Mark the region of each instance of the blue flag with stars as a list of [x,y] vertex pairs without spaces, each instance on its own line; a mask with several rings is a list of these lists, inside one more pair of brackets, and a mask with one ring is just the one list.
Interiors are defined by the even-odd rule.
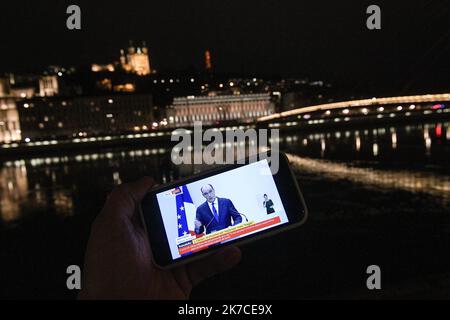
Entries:
[[181,188],[182,190],[183,191],[176,195],[177,214],[178,228],[178,236],[180,237],[186,235],[190,233],[189,230],[186,216],[185,203],[189,203],[193,204],[193,202],[188,189],[184,184]]

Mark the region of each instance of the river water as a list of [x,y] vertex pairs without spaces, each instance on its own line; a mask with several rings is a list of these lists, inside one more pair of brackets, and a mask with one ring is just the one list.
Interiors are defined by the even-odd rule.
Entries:
[[[437,122],[312,133],[288,132],[281,135],[280,148],[288,154],[310,211],[310,218],[305,226],[282,235],[245,246],[243,260],[237,268],[207,281],[193,290],[192,298],[243,298],[392,297],[442,297],[449,293],[438,286],[422,286],[436,277],[450,272],[450,143],[450,122]],[[170,148],[149,147],[137,149],[119,148],[86,153],[43,156],[39,158],[9,160],[0,163],[0,291],[2,297],[33,298],[73,298],[77,294],[65,289],[66,267],[72,264],[81,265],[91,223],[101,208],[105,198],[115,185],[149,174],[161,183],[189,175],[200,168],[191,166],[176,167],[170,163]],[[368,293],[365,286],[367,265],[378,264],[382,271],[385,291]]]

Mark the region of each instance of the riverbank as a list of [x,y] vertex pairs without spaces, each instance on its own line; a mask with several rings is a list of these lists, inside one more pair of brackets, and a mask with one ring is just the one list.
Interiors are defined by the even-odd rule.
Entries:
[[[177,142],[171,142],[173,128],[156,132],[136,133],[131,133],[114,136],[108,136],[77,138],[65,140],[59,140],[39,141],[28,143],[19,143],[5,144],[0,147],[0,160],[8,160],[20,158],[29,158],[37,155],[41,156],[62,153],[67,153],[71,154],[83,151],[89,151],[104,150],[110,148],[124,148],[144,146],[150,146],[155,147],[162,146],[175,145]],[[302,121],[298,122],[295,126],[290,123],[277,126],[270,125],[275,129],[279,129],[281,133],[286,132],[324,132],[336,130],[342,128],[349,130],[358,128],[367,129],[388,125],[414,124],[425,123],[431,121],[444,121],[450,118],[450,113],[435,113],[424,115],[414,115],[406,117],[386,117],[382,118],[374,117],[355,117],[345,121],[323,123]],[[221,131],[240,129],[257,128],[261,129],[269,127],[269,123],[254,123],[250,124],[237,124],[224,127],[217,127]],[[184,129],[192,131],[195,127],[185,127]],[[212,128],[204,126],[203,129]]]

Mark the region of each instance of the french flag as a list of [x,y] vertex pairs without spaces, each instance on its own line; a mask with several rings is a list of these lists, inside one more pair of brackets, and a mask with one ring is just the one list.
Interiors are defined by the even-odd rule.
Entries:
[[176,189],[180,189],[176,194],[177,220],[178,226],[178,236],[180,237],[189,234],[199,237],[203,235],[197,235],[194,230],[195,226],[194,223],[196,216],[196,208],[193,202],[186,184]]

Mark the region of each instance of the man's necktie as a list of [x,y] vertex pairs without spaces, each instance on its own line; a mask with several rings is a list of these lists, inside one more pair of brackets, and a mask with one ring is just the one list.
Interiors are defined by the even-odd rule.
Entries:
[[219,217],[216,209],[215,206],[214,201],[212,204],[212,208],[214,216],[217,222],[219,222]]

